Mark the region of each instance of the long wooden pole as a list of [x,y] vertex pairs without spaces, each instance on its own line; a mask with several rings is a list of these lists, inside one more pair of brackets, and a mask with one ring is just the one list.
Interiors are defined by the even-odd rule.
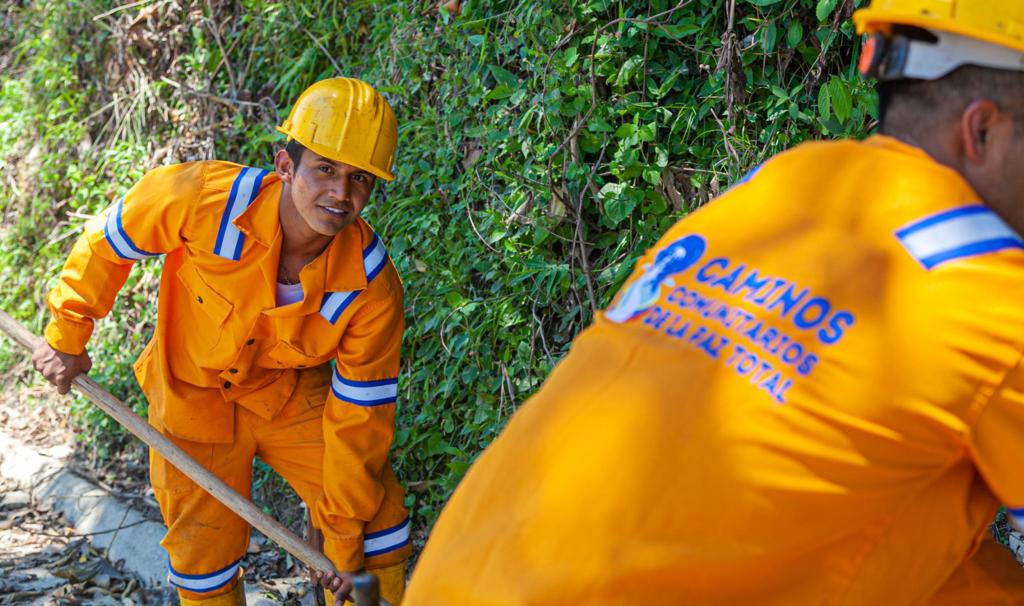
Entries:
[[[324,572],[337,572],[330,560],[302,540],[251,502],[239,494],[157,431],[122,402],[113,396],[85,374],[81,374],[73,380],[74,386],[119,423],[170,462],[193,481],[296,558],[312,568]],[[15,341],[29,351],[34,351],[41,339],[4,312],[0,310],[0,329]]]

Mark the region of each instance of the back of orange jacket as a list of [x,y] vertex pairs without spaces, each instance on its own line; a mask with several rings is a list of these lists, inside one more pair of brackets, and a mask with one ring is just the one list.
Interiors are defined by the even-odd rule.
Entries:
[[610,307],[580,336],[553,374],[470,470],[434,529],[408,591],[406,604],[620,604],[897,605],[922,603],[934,596],[977,547],[1000,504],[1024,507],[1024,373],[1019,366],[1024,346],[1024,245],[957,174],[895,140],[877,136],[866,142],[810,143],[776,157],[713,203],[680,221],[645,255]]

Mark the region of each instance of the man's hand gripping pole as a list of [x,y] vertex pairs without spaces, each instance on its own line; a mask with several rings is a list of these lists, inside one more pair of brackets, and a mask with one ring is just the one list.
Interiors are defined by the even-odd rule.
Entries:
[[[352,574],[338,572],[328,559],[244,497],[239,494],[157,431],[122,402],[113,396],[84,374],[80,374],[73,381],[73,385],[90,400],[134,435],[170,462],[189,478],[262,533],[283,548],[294,557],[313,569],[340,576],[344,581],[337,594],[348,595],[352,589]],[[0,330],[31,353],[42,340],[4,312],[0,310]]]

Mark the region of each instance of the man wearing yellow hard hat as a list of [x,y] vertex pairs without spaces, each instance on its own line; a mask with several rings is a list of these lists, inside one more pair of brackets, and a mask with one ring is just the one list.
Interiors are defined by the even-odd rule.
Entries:
[[[91,366],[85,349],[96,319],[106,315],[136,260],[163,255],[156,333],[135,364],[136,375],[149,402],[149,422],[242,495],[250,494],[253,457],[257,455],[290,483],[309,508],[314,525],[323,535],[323,551],[340,571],[373,570],[380,577],[383,596],[397,604],[404,589],[404,564],[410,552],[408,512],[388,457],[393,434],[403,319],[403,286],[380,237],[360,216],[378,179],[390,180],[398,128],[390,105],[373,88],[357,79],[337,78],[316,82],[300,96],[280,130],[289,137],[286,148],[277,152],[272,171],[220,161],[193,162],[154,169],[84,229],[47,300],[53,315],[34,359],[37,368],[65,394],[73,377]],[[249,525],[155,453],[151,452],[151,481],[169,531],[162,543],[169,555],[169,580],[178,588],[182,605],[233,606],[245,603],[239,563],[249,544]],[[336,575],[326,579],[342,599],[349,586]]]
[[881,81],[881,133],[867,140],[809,143],[770,159],[720,198],[677,223],[641,260],[615,300],[578,339],[539,392],[518,411],[500,437],[478,459],[442,513],[413,574],[404,605],[811,605],[1024,604],[1024,573],[1009,552],[991,539],[987,528],[1003,505],[1012,521],[1024,520],[1024,99],[1024,2],[1016,0],[877,0],[854,16],[859,29],[871,36],[862,69]]

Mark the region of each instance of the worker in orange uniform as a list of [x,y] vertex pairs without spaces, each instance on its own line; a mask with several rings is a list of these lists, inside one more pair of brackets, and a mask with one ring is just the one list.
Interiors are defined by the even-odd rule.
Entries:
[[854,20],[871,38],[863,68],[881,79],[882,133],[866,140],[810,143],[777,156],[714,202],[681,220],[644,256],[614,301],[577,340],[539,392],[518,411],[499,438],[476,461],[440,516],[411,580],[404,605],[809,605],[1024,604],[1024,574],[1009,552],[991,540],[987,529],[1003,503],[1012,519],[1024,520],[1024,175],[1024,3],[1019,0],[876,0]]
[[[408,512],[388,457],[393,434],[403,319],[403,288],[382,240],[360,216],[377,179],[389,180],[397,136],[396,120],[388,102],[364,81],[336,77],[313,84],[299,98],[280,130],[289,137],[286,148],[275,153],[273,171],[218,161],[193,162],[154,169],[84,229],[48,298],[53,317],[34,356],[35,366],[65,394],[73,377],[91,366],[85,349],[96,319],[107,315],[134,262],[163,254],[156,333],[133,367],[149,403],[150,423],[243,496],[250,495],[253,456],[258,456],[285,478],[309,507],[313,523],[324,534],[323,552],[343,573],[368,568],[380,577],[383,596],[397,604],[404,589],[404,563],[410,553]],[[169,555],[169,577],[184,605],[219,606],[245,604],[240,563],[249,543],[249,525],[151,450],[150,476],[168,531],[162,543]],[[349,578],[323,571],[340,604],[350,586]]]

